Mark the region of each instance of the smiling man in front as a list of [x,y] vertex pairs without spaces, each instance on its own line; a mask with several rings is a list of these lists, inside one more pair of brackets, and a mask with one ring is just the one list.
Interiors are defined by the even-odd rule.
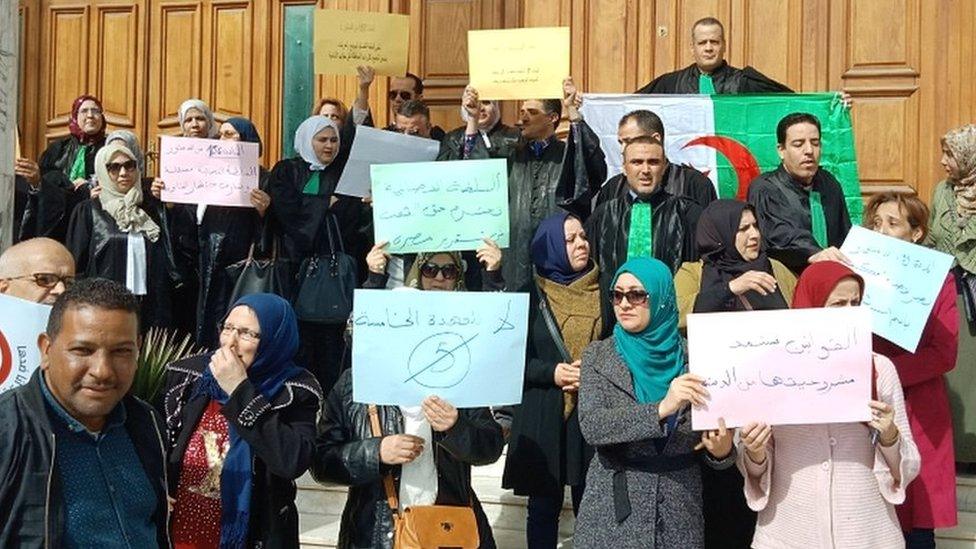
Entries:
[[780,261],[798,274],[810,263],[826,260],[848,262],[839,249],[852,227],[842,188],[836,178],[820,165],[822,147],[820,121],[809,113],[792,113],[781,119],[777,126],[777,150],[782,163],[777,169],[760,175],[750,183],[747,201],[754,205],[760,229],[770,256]]
[[0,547],[76,547],[135,548],[167,546],[167,509],[164,472],[165,459],[160,424],[147,404],[127,394],[137,369],[139,325],[137,300],[123,285],[104,279],[86,279],[69,288],[55,301],[45,333],[38,338],[43,362],[28,384],[0,396],[0,514]]

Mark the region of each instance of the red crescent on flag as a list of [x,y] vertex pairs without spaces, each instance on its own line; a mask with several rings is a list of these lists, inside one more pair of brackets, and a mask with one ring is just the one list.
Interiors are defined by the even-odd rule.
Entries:
[[3,333],[0,331],[0,386],[6,381],[12,370],[12,356],[11,349],[7,340]]
[[749,183],[760,174],[758,163],[750,151],[741,143],[729,137],[714,135],[696,137],[681,148],[700,145],[711,147],[722,153],[729,161],[737,173],[738,185],[737,199],[742,200],[746,199]]

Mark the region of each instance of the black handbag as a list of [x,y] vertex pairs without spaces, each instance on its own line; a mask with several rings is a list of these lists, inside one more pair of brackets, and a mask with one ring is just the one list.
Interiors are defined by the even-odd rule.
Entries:
[[298,319],[306,322],[335,324],[346,322],[352,311],[353,293],[356,286],[356,261],[344,252],[338,224],[333,216],[329,214],[327,224],[327,236],[331,253],[308,257],[303,261],[299,270],[298,281],[299,287],[294,306]]
[[228,305],[235,303],[242,296],[257,293],[271,293],[286,296],[286,286],[285,281],[287,276],[283,270],[284,266],[277,259],[277,238],[272,245],[272,256],[268,259],[254,259],[254,243],[251,244],[247,258],[229,265],[225,270],[229,277],[235,281]]

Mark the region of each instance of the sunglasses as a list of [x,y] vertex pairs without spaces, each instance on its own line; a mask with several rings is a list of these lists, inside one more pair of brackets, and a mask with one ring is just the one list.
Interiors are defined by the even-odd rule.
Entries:
[[115,162],[106,164],[106,168],[108,172],[112,175],[118,175],[123,167],[127,172],[132,172],[136,170],[137,164],[135,160],[129,160],[124,162]]
[[31,279],[39,286],[46,289],[51,289],[55,287],[60,283],[64,284],[66,288],[71,286],[75,280],[75,276],[62,276],[55,273],[33,273],[33,274],[3,279],[4,280],[16,280]]
[[433,263],[425,263],[420,268],[420,272],[423,277],[432,279],[437,277],[438,273],[442,274],[444,279],[449,280],[456,280],[461,272],[455,264],[438,265]]
[[641,306],[648,303],[649,296],[648,292],[641,290],[629,290],[625,292],[617,290],[611,290],[609,293],[609,297],[614,305],[620,305],[625,298],[628,303],[634,306]]
[[388,93],[389,100],[395,100],[398,96],[402,101],[407,101],[413,99],[413,92],[405,90],[390,90]]

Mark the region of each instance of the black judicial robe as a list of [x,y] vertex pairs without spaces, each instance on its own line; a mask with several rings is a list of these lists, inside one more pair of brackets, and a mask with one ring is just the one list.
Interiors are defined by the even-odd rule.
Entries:
[[[28,194],[20,229],[20,240],[36,237],[47,237],[64,242],[70,217],[75,207],[90,197],[88,186],[82,186],[76,192],[69,175],[78,151],[82,145],[78,139],[70,135],[65,138],[51,143],[38,160],[41,180],[37,191]],[[85,178],[90,179],[95,172],[94,163],[95,156],[104,143],[104,138],[92,144],[85,156]]]
[[[666,192],[675,196],[681,196],[691,199],[703,208],[718,198],[713,183],[701,172],[689,166],[673,164],[669,162],[663,177],[663,185]],[[625,175],[621,173],[609,179],[600,190],[596,199],[595,208],[612,199],[627,195],[630,191]]]
[[[711,74],[716,94],[764,93],[793,93],[790,88],[769,78],[750,66],[740,69],[724,63]],[[683,69],[665,74],[655,79],[637,91],[638,94],[698,94],[700,70],[694,63]]]
[[812,235],[809,195],[810,189],[820,192],[826,220],[828,246],[841,247],[851,227],[851,223],[841,185],[830,172],[822,168],[817,171],[810,188],[805,188],[788,174],[781,164],[776,170],[762,174],[750,183],[747,200],[755,207],[759,225],[769,256],[780,261],[796,273],[800,273],[808,264],[808,257],[822,250]]
[[[560,209],[568,210],[584,220],[588,217],[593,193],[606,178],[605,156],[600,146],[599,139],[583,120],[573,125],[566,143],[553,138],[537,158],[529,143],[521,138],[507,158],[509,191],[510,244],[502,265],[503,277],[508,288],[522,288],[532,281],[533,268],[529,251],[531,240],[540,222]],[[481,139],[477,139],[468,159],[487,159],[492,155]]]
[[[652,255],[668,266],[672,273],[677,272],[683,262],[699,260],[695,237],[697,224],[702,208],[696,203],[686,198],[671,195],[659,186],[648,198],[652,209]],[[609,291],[617,269],[626,262],[632,207],[635,200],[629,193],[624,196],[612,199],[597,207],[584,226],[591,246],[591,257],[595,259],[600,268],[600,289],[605,294]],[[604,337],[609,336],[615,323],[612,307],[605,298],[603,304]]]
[[[264,219],[273,215],[271,211],[272,203],[263,218],[252,207],[208,206],[201,223],[197,228],[199,256],[199,270],[200,282],[197,303],[197,319],[195,336],[197,344],[207,349],[219,346],[217,325],[228,311],[230,297],[236,281],[227,275],[226,268],[233,263],[246,259],[252,243],[257,244],[265,224]],[[268,192],[269,172],[261,167],[259,178],[259,189]],[[254,256],[261,257],[267,255],[264,250],[257,248]]]
[[[126,269],[129,233],[120,230],[114,218],[104,211],[98,199],[89,199],[78,205],[72,214],[68,229],[66,245],[74,257],[78,276],[87,278],[94,277],[108,278],[124,285],[126,281]],[[176,277],[168,236],[163,205],[152,197],[146,196],[141,207],[160,228],[160,235],[154,243],[145,237],[147,278],[146,282],[147,294],[141,297],[141,328],[158,327],[168,328],[172,326],[172,290]]]
[[[488,151],[490,158],[508,158],[513,152],[519,141],[520,135],[520,130],[506,125],[499,121],[493,128],[486,133],[491,146]],[[438,161],[449,160],[463,160],[463,148],[466,131],[466,126],[462,126],[447,133],[442,141],[437,159]],[[483,142],[483,138],[479,134],[478,138]]]

